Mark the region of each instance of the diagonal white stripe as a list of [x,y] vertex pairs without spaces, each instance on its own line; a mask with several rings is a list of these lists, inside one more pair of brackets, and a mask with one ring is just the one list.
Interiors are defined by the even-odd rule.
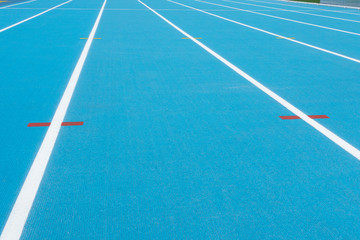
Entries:
[[[243,2],[240,2],[228,0],[222,0],[222,1],[235,3],[238,4],[248,5],[253,6],[257,6],[265,8],[278,10],[283,11],[292,12],[300,14],[310,15],[313,16],[326,18],[340,20],[344,21],[360,23],[360,21],[357,21],[352,19],[348,19],[323,15],[311,13],[301,11],[297,11],[288,9],[278,8],[261,5],[255,4],[251,4]],[[249,1],[254,2],[258,2],[260,1],[256,1],[246,0]]]
[[[290,3],[300,4],[304,4],[318,6],[326,6],[339,9],[337,8],[353,9],[360,10],[360,7],[348,6],[336,4],[330,4],[320,3],[299,1],[285,0],[275,0],[278,1]],[[324,11],[337,12],[346,14],[359,15],[359,14],[352,12],[348,12],[331,10],[327,10],[320,8],[322,9],[314,8],[309,8],[307,9],[312,9],[317,10]],[[291,6],[290,4],[289,6]],[[309,10],[311,11],[313,10]]]
[[69,0],[69,1],[63,3],[51,8],[40,13],[28,18],[16,23],[2,29],[0,29],[0,33],[5,31],[14,27],[30,20],[37,17],[42,15],[61,6],[66,4],[72,1],[73,0]]
[[[334,8],[342,8],[355,9],[359,10],[360,8],[358,7],[352,6],[348,6],[337,4],[339,5],[331,4],[320,3],[304,2],[297,2],[293,1],[293,2],[288,2],[292,4],[281,4],[278,3],[277,5],[281,5],[285,6],[301,8],[309,9],[321,11],[334,12],[338,13],[355,15],[359,16],[359,14],[350,12],[335,10],[326,9],[322,8],[313,8],[302,6],[299,5],[304,4],[313,4],[319,6],[328,6]],[[263,3],[275,4],[277,3],[264,2]],[[276,0],[279,1],[287,2],[288,1],[282,0]],[[260,2],[259,0],[258,2]],[[295,3],[293,4],[291,3]]]
[[0,7],[0,9],[4,9],[19,5],[30,3],[35,1],[37,0],[33,0],[29,1],[18,3],[5,6],[4,7]]
[[100,11],[90,34],[79,59],[70,79],[58,106],[53,118],[50,126],[44,138],[40,148],[36,156],[29,172],[18,196],[0,237],[0,240],[16,240],[20,238],[24,227],[38,190],[58,135],[60,130],[61,124],[64,119],[74,91],[83,67],[97,29],[107,1],[105,0]]
[[185,7],[197,11],[225,20],[245,27],[255,30],[274,36],[282,38],[289,41],[315,49],[324,52],[337,56],[350,60],[354,62],[360,63],[360,60],[355,58],[350,57],[339,53],[322,48],[296,40],[268,31],[255,27],[246,24],[230,19],[199,9],[171,0],[166,0],[168,1]]
[[310,118],[304,113],[293,105],[269,89],[259,82],[237,67],[220,55],[211,49],[177,26],[160,14],[141,1],[137,0],[147,8],[166,22],[181,33],[190,39],[213,56],[244,78],[259,89],[272,98],[280,104],[299,117],[315,129],[321,133],[336,144],[342,148],[347,152],[359,160],[360,160],[360,151],[344,140],[314,120]]
[[198,0],[195,0],[195,1],[207,4],[218,6],[226,8],[233,9],[240,11],[247,12],[255,14],[273,18],[291,22],[299,23],[300,24],[307,25],[311,26],[325,29],[335,31],[344,33],[349,34],[360,36],[360,33],[353,32],[324,26],[310,23],[301,21],[293,20],[294,19],[285,18],[273,15],[262,13],[260,13],[256,11],[247,10],[239,8],[232,7],[227,5],[218,4],[210,2]]

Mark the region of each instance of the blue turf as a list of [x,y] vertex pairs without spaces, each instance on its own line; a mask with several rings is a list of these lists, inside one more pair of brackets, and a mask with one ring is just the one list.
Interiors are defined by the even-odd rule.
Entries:
[[[134,0],[118,1],[109,0],[98,29],[88,57],[64,121],[85,121],[83,126],[62,127],[47,169],[23,233],[22,239],[357,239],[360,222],[360,164],[356,159],[301,120],[282,121],[279,116],[293,114],[195,44]],[[102,3],[98,1],[75,0],[68,5],[0,34],[3,61],[0,78],[4,79],[1,89],[2,143],[0,171],[0,227],[4,224],[45,133],[47,128],[26,128],[28,122],[50,122],[85,42],[79,39],[88,36]],[[170,20],[243,70],[308,114],[326,114],[331,118],[317,120],[356,147],[360,147],[359,114],[359,64],[234,24],[161,0],[146,1]],[[359,58],[358,37],[236,11],[225,11],[221,8],[189,0],[180,2],[241,22],[354,57]],[[13,10],[16,14],[0,15],[8,24],[41,11],[34,9]],[[356,24],[320,19],[322,24],[357,32]],[[275,15],[316,23],[316,18],[281,12],[270,12]],[[62,2],[39,0],[33,3],[48,8]],[[318,8],[355,11],[322,6]],[[345,17],[342,13],[325,13]],[[218,0],[210,1],[235,6]],[[358,16],[345,15],[354,19]]]

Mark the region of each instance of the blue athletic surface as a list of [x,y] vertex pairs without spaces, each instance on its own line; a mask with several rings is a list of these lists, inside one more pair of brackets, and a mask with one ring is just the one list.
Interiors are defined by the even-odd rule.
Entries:
[[10,0],[12,1],[6,0],[1,0],[0,3],[0,8],[3,7],[11,5],[28,1],[31,1],[29,0]]
[[[360,161],[302,120],[282,120],[279,116],[295,115],[254,86],[149,10],[136,0],[108,0],[64,121],[68,122],[83,121],[85,125],[62,127],[22,234],[23,239],[360,239]],[[103,4],[103,0],[74,0],[69,3],[0,33],[0,110],[2,114],[0,121],[0,231],[4,227],[21,188],[49,127],[26,127],[30,123],[51,122],[67,84],[86,42],[91,30]],[[328,115],[328,119],[315,120],[357,148],[360,149],[360,63],[255,30],[164,0],[143,0],[147,5],[251,76],[309,115]],[[180,3],[242,23],[360,60],[360,36],[277,19],[191,0],[175,0]],[[360,33],[360,10],[271,0],[232,0],[239,3],[216,0],[204,1],[348,31]],[[40,0],[2,9],[1,7],[21,1],[0,2],[0,30],[60,4],[66,0]],[[327,16],[331,18],[286,11],[284,9]]]

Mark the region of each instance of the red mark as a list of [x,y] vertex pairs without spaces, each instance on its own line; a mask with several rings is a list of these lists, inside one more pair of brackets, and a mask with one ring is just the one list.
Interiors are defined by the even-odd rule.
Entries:
[[[309,115],[307,116],[313,119],[322,119],[329,118],[328,116],[324,115]],[[285,120],[300,119],[300,117],[296,116],[280,116],[281,119]]]
[[[29,122],[28,127],[43,127],[47,126],[46,127],[50,126],[50,125],[49,121],[48,123],[30,123]],[[63,126],[78,126],[83,125],[84,122],[64,122],[60,125]]]
[[50,123],[30,123],[29,122],[28,127],[37,127],[50,126]]
[[61,126],[78,126],[83,125],[84,122],[63,122]]

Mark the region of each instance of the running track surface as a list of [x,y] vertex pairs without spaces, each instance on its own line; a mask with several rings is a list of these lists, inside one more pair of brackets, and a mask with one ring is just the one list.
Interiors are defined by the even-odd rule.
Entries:
[[[29,2],[9,0],[0,4],[0,30],[31,17],[32,19],[0,32],[1,78],[0,93],[1,120],[0,183],[0,226],[2,239],[76,239],[360,239],[360,161],[354,154],[360,147],[360,61],[360,14],[360,10],[267,0],[202,1],[180,0],[176,3],[164,0],[144,0],[144,4],[135,0],[107,0],[104,9],[102,0],[74,0],[36,17],[32,17],[67,1],[63,0],[40,0]],[[41,181],[39,187],[30,184],[35,195],[32,202],[30,194],[19,195],[42,144],[49,144],[44,135],[54,127],[49,125],[53,118],[80,57],[87,56],[63,119],[57,123],[60,129],[43,174],[34,172]],[[354,149],[348,150],[304,120],[259,88],[204,49],[204,45],[303,112],[308,115],[325,115],[329,118],[313,119]],[[29,214],[18,204],[22,216],[14,215],[16,199],[30,202]],[[4,230],[12,215],[16,227]],[[82,52],[86,43],[91,44],[87,55]],[[46,123],[41,127],[27,127],[31,123]],[[281,116],[294,116],[301,119],[282,119]],[[94,36],[89,35],[92,30],[96,31]],[[259,28],[278,35],[271,35]]]

